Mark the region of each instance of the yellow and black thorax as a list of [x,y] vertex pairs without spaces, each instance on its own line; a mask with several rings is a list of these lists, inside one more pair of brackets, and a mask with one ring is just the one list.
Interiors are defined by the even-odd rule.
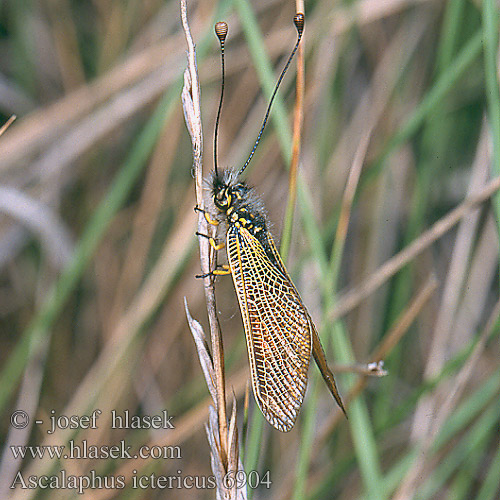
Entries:
[[211,195],[213,204],[216,211],[214,215],[225,223],[228,233],[234,233],[243,229],[247,231],[259,241],[268,257],[274,264],[276,260],[275,250],[269,247],[269,227],[263,203],[252,187],[248,186],[244,181],[239,181],[237,173],[231,170],[225,170],[217,173],[213,172],[210,181]]

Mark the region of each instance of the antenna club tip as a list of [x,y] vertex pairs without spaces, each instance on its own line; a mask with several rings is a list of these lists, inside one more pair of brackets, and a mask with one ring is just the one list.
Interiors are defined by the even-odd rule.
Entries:
[[302,33],[304,28],[304,24],[305,20],[304,14],[299,12],[294,17],[294,23],[299,34],[300,36]]
[[228,26],[226,22],[222,21],[221,22],[217,22],[215,25],[215,32],[218,38],[221,43],[224,43],[225,40],[228,32]]

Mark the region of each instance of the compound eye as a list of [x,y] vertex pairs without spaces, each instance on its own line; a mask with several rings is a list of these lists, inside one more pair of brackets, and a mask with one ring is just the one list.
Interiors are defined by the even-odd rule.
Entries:
[[225,188],[215,194],[215,200],[216,204],[220,207],[225,207],[228,203],[228,197],[230,196],[228,193],[227,188]]
[[222,202],[226,195],[225,190],[223,190],[216,193],[215,197],[218,202]]
[[237,198],[240,199],[241,199],[245,192],[245,187],[243,184],[239,184],[235,186],[234,192]]

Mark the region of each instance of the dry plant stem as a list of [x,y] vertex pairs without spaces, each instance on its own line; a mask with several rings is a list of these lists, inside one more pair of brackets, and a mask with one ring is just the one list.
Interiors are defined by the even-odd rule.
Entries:
[[353,202],[360,176],[362,168],[366,155],[372,131],[372,127],[371,127],[362,137],[355,155],[352,166],[350,170],[346,186],[342,200],[338,224],[334,241],[340,242],[343,248],[346,237]]
[[349,364],[336,364],[332,365],[332,371],[335,373],[353,373],[371,377],[382,377],[387,375],[388,373],[383,367],[385,363],[381,360],[377,362]]
[[[453,320],[456,316],[468,268],[468,262],[472,253],[475,242],[475,234],[480,221],[480,211],[476,210],[462,219],[458,228],[443,290],[441,302],[431,338],[433,339],[430,351],[433,354],[429,357],[424,374],[424,378],[431,378],[441,371],[445,363],[446,358],[449,352],[453,336]],[[485,120],[483,126],[475,159],[472,166],[467,195],[470,196],[480,191],[487,181],[489,173],[489,130]]]
[[[185,81],[182,93],[183,106],[187,125],[192,139],[193,149],[193,161],[197,206],[204,208],[202,185],[203,180],[202,165],[202,148],[203,142],[200,103],[200,90],[197,71],[195,47],[190,31],[187,16],[186,0],[181,0],[181,16],[183,28],[185,33],[188,47],[188,67],[185,73]],[[227,425],[225,392],[223,346],[220,328],[216,314],[216,305],[213,278],[209,276],[204,279],[205,293],[212,345],[212,354],[216,380],[217,406],[221,452],[222,457],[227,457]],[[207,239],[199,237],[201,269],[204,274],[210,271],[210,256],[211,248]],[[198,219],[198,232],[202,234],[208,234],[210,229],[206,220],[200,211]]]
[[472,372],[485,348],[488,339],[492,333],[500,314],[500,301],[497,302],[472,352],[455,378],[455,386],[441,406],[433,423],[430,431],[420,445],[418,451],[418,459],[413,463],[412,468],[408,471],[399,488],[393,496],[393,500],[405,500],[408,498],[412,498],[418,487],[418,482],[423,470],[430,462],[433,457],[429,456],[431,447],[435,441],[435,437],[446,423],[451,412],[457,404],[459,398],[466,386],[470,381]]
[[[84,414],[92,404],[93,398],[100,394],[114,372],[123,361],[126,352],[135,336],[155,309],[159,306],[165,291],[173,281],[176,272],[179,268],[179,262],[187,250],[192,239],[192,229],[186,221],[186,216],[192,220],[191,224],[195,224],[195,213],[190,211],[191,207],[187,203],[179,211],[178,221],[174,225],[175,229],[173,234],[144,283],[113,330],[109,339],[77,388],[69,401],[61,413],[67,415]],[[27,467],[26,472],[28,476],[32,474],[47,474],[53,465],[51,460],[46,456],[44,458],[33,462]],[[70,440],[74,431],[70,429],[65,429],[46,437],[43,441],[44,446],[59,445]],[[34,489],[25,490],[19,489],[12,494],[11,500],[28,500],[34,497],[38,490]],[[200,426],[190,423],[189,428],[189,435]],[[240,392],[243,392],[244,385],[242,381]],[[110,492],[113,490],[102,490]]]
[[13,122],[16,118],[16,115],[11,115],[9,119],[0,127],[0,136],[3,135],[3,134]]
[[[399,342],[430,298],[437,289],[438,283],[434,275],[431,275],[425,284],[419,291],[409,305],[403,312],[394,325],[384,337],[377,347],[369,356],[369,360],[376,362],[387,357],[393,349]],[[341,416],[341,412],[335,412],[332,417],[323,427],[321,431],[318,435],[318,442],[323,442],[340,420]],[[356,397],[360,394],[366,385],[368,378],[364,376],[357,381],[345,399],[346,407]]]
[[367,297],[388,280],[392,276],[410,262],[424,250],[446,233],[474,208],[484,202],[500,189],[500,176],[489,182],[480,192],[467,198],[459,205],[442,218],[404,249],[388,260],[381,266],[364,282],[342,295],[329,315],[329,319],[332,320],[342,316],[357,306]]
[[500,251],[494,214],[491,210],[484,222],[483,229],[477,240],[475,251],[470,263],[470,273],[464,285],[464,293],[459,306],[458,313],[454,321],[454,341],[458,347],[464,346],[474,333],[476,325],[480,323],[483,311],[491,296],[491,284],[498,274],[498,256]]
[[397,345],[404,334],[409,328],[420,312],[436,290],[438,285],[436,277],[432,274],[410,304],[402,313],[396,323],[384,337],[374,351],[370,354],[369,359],[376,360],[385,358],[393,349]]
[[[455,349],[455,332],[454,323],[464,291],[464,287],[469,269],[468,263],[472,256],[475,243],[475,236],[480,218],[480,210],[474,210],[462,219],[457,229],[440,300],[431,336],[432,340],[424,372],[424,379],[429,380],[437,376],[442,370],[447,359]],[[441,406],[444,399],[454,385],[455,381],[450,381],[446,384],[441,384],[441,389],[426,395],[420,399],[414,411],[413,420],[410,436],[410,441],[417,442],[424,439],[431,430],[432,421],[428,416],[435,413]],[[467,195],[471,196],[485,186],[489,174],[489,156],[488,152],[489,140],[488,128],[484,120],[475,160],[472,166]]]
[[333,284],[333,289],[337,289],[337,280],[341,257],[344,251],[345,242],[353,203],[361,172],[365,159],[373,127],[370,127],[362,137],[356,150],[351,168],[350,168],[346,185],[341,203],[341,207],[334,243],[333,251],[335,254],[332,259],[335,265],[330,269],[331,276],[329,281]]
[[[171,432],[162,434],[161,438],[156,437],[152,439],[146,444],[151,447],[154,446],[165,446],[182,444],[192,437],[202,426],[208,417],[208,408],[212,399],[211,395],[205,398],[199,403],[185,414],[182,419],[178,421],[175,428]],[[133,470],[143,470],[154,462],[154,458],[143,459],[126,461],[125,464],[117,469],[116,475],[122,475],[130,478],[133,474]],[[248,370],[245,369],[232,376],[230,382],[234,388],[236,396],[241,396],[244,392],[248,379]],[[116,496],[116,490],[107,489],[93,491],[92,500],[108,500]],[[23,500],[27,497],[20,497],[12,500]]]
[[[368,375],[373,376],[382,376],[386,373],[379,372],[380,365],[377,361],[388,356],[392,350],[398,343],[437,288],[438,283],[435,277],[431,275],[424,286],[420,290],[410,304],[401,315],[389,332],[386,334],[381,342],[369,357],[369,359],[375,361],[375,365],[376,371],[363,374],[352,388],[344,399],[345,406],[348,407],[350,402],[356,398],[364,389],[368,380]],[[341,411],[334,411],[330,419],[321,426],[316,435],[313,449],[316,449],[324,443],[331,434],[336,426],[343,417]],[[278,497],[282,500],[290,498],[291,493],[290,488]],[[332,367],[335,371],[339,371],[337,367]],[[364,366],[370,366],[370,364]]]
[[446,423],[447,419],[458,402],[463,392],[467,385],[471,380],[474,368],[480,360],[480,357],[486,346],[488,339],[492,334],[500,314],[500,301],[497,301],[487,322],[476,344],[468,358],[455,378],[455,383],[443,404],[437,410],[436,420],[432,429],[432,437],[433,439],[440,430]]
[[[303,36],[296,55],[297,59],[296,92],[293,123],[292,150],[292,156],[289,174],[289,197],[287,207],[287,219],[291,223],[296,201],[297,189],[297,176],[300,157],[302,131],[303,125],[305,84],[304,53],[304,45],[305,41]],[[304,8],[303,1],[297,0],[296,5],[296,12],[304,12]],[[288,247],[284,250],[288,253]],[[288,235],[291,235],[289,230]]]
[[338,176],[344,177],[344,172],[349,168],[354,151],[352,149],[362,138],[365,133],[369,134],[382,119],[384,111],[388,109],[388,104],[395,88],[399,81],[397,68],[406,68],[428,25],[420,19],[408,19],[391,39],[390,43],[384,50],[384,54],[378,63],[369,86],[362,95],[350,120],[343,128],[336,148],[332,155],[326,171]]
[[174,160],[174,153],[181,135],[181,119],[176,119],[173,125],[166,127],[163,133],[147,170],[137,212],[132,223],[132,233],[125,256],[121,274],[114,294],[113,301],[106,314],[111,319],[107,324],[114,324],[113,318],[117,318],[125,309],[133,294],[139,287],[146,264],[146,259],[151,248],[152,240],[158,219],[163,208],[165,193],[168,183],[167,179],[171,171]]

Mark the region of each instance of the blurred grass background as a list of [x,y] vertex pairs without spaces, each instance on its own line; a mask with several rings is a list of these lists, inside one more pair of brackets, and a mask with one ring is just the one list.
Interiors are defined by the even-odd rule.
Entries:
[[[306,4],[305,48],[306,70],[304,125],[298,197],[288,267],[318,327],[332,365],[383,360],[390,375],[376,380],[349,373],[337,375],[340,388],[349,402],[349,421],[342,419],[313,365],[307,397],[296,427],[285,436],[263,423],[251,397],[248,436],[244,436],[246,470],[270,471],[271,487],[251,490],[254,499],[499,499],[500,417],[498,234],[498,198],[462,213],[444,234],[405,261],[402,250],[439,230],[438,223],[466,198],[480,193],[500,169],[500,104],[497,73],[498,11],[494,1],[376,0],[341,2],[318,0]],[[12,113],[19,117],[0,139],[0,386],[1,498],[77,498],[72,490],[9,490],[14,473],[85,475],[92,469],[101,475],[178,475],[211,475],[209,451],[204,430],[209,399],[182,305],[186,296],[193,316],[206,326],[202,283],[193,277],[199,270],[196,241],[191,146],[184,124],[180,96],[186,48],[177,1],[139,1],[5,0],[0,6],[0,112],[4,123]],[[212,166],[212,135],[219,94],[219,52],[212,24],[221,19],[228,21],[226,96],[220,130],[220,166],[241,166],[253,144],[266,107],[266,94],[293,45],[295,4],[281,0],[209,2],[202,0],[188,2],[191,29],[197,45],[202,94],[206,173]],[[280,239],[287,198],[295,69],[285,79],[270,125],[246,176],[263,196],[276,239]],[[12,460],[11,444],[67,444],[70,439],[98,444],[179,445],[181,460]],[[219,317],[224,335],[228,389],[236,392],[241,413],[248,366],[240,316],[230,278],[217,280]],[[101,408],[98,430],[61,430],[49,436],[45,425],[14,431],[9,422],[14,408],[46,421],[51,414],[84,415]],[[174,417],[175,431],[111,430],[110,409],[151,416],[166,408]],[[214,490],[127,489],[90,490],[85,498],[214,498]],[[362,168],[358,184],[352,177],[353,203],[345,240],[335,240],[346,184],[360,154]],[[394,267],[380,267],[395,255]],[[376,283],[366,294],[363,284]]]

